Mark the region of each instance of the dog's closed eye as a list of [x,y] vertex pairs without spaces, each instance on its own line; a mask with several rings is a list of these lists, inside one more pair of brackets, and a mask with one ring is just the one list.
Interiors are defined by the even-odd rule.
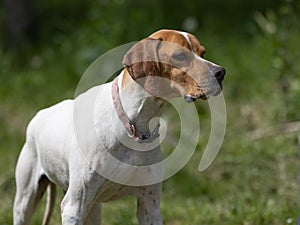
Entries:
[[186,53],[182,52],[178,52],[174,54],[173,54],[172,58],[176,60],[177,61],[184,61],[188,60],[188,57]]
[[173,66],[178,67],[188,67],[190,65],[191,59],[191,53],[187,51],[181,50],[179,50],[172,54],[171,58],[172,60]]

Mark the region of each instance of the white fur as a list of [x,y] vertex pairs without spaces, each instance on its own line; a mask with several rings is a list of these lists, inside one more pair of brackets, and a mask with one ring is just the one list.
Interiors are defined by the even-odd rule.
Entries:
[[[152,165],[161,161],[161,152],[158,142],[148,143],[139,143],[129,137],[125,128],[119,119],[115,110],[112,99],[112,83],[107,83],[93,88],[80,95],[74,100],[66,100],[46,109],[41,110],[32,120],[27,128],[26,141],[20,154],[16,169],[16,183],[17,187],[14,205],[14,225],[28,225],[38,202],[44,191],[48,186],[49,198],[43,224],[48,224],[52,209],[55,195],[55,184],[66,192],[61,204],[62,225],[101,225],[101,203],[117,199],[125,195],[134,195],[138,201],[137,214],[139,225],[163,225],[159,207],[162,171],[160,167],[154,169],[143,165]],[[149,122],[156,117],[163,101],[149,95],[142,87],[132,80],[122,90],[121,83],[125,73],[121,72],[119,82],[120,97],[124,109],[129,118],[134,121],[137,128],[144,133],[148,132]],[[214,84],[209,77],[208,66],[215,65],[195,55],[197,61],[206,63],[193,63],[196,80],[204,79],[203,87],[214,90],[218,84]],[[190,42],[187,33],[181,32],[184,37]],[[139,186],[137,180],[142,182]]]
[[[151,164],[152,160],[156,161],[160,159],[160,151],[159,147],[149,153],[140,152],[128,154],[129,149],[122,145],[116,136],[127,135],[114,110],[111,98],[111,82],[91,89],[72,100],[66,100],[46,109],[41,110],[32,120],[28,126],[26,141],[19,158],[16,170],[17,191],[14,206],[14,225],[27,225],[35,207],[35,200],[40,188],[39,181],[43,175],[67,192],[61,204],[62,220],[63,225],[100,224],[101,219],[99,203],[116,199],[125,195],[135,195],[138,199],[138,217],[140,225],[152,224],[161,225],[162,221],[159,209],[159,198],[161,183],[142,187],[136,186],[128,186],[112,182],[97,173],[98,168],[110,167],[109,162],[105,156],[107,152],[111,152],[116,157],[129,164]],[[129,96],[126,90],[121,91],[121,99],[125,109],[131,119],[136,120],[140,129],[145,129],[153,115],[148,110],[144,113],[143,109],[149,102],[146,92],[134,82],[132,88],[136,91]],[[131,180],[136,174],[133,170],[131,174],[126,173],[126,179]],[[96,136],[91,130],[96,130]],[[114,121],[113,127],[110,121]],[[74,123],[74,119],[79,121]]]
[[192,45],[190,40],[188,36],[188,33],[180,31],[178,31],[178,33],[185,37],[185,38],[189,44],[192,50]]

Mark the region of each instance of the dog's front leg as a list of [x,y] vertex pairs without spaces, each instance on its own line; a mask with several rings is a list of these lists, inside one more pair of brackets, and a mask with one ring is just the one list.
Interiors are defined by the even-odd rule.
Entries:
[[84,225],[91,223],[87,220],[86,220],[89,215],[95,218],[97,213],[96,211],[99,210],[97,219],[93,221],[95,225],[99,225],[101,222],[101,214],[100,205],[95,205],[95,200],[96,200],[99,189],[103,183],[103,178],[94,172],[83,172],[82,175],[72,176],[74,178],[69,180],[70,182],[68,190],[61,203],[61,209],[62,225]]
[[88,201],[87,201],[83,190],[77,190],[76,192],[72,191],[69,189],[66,194],[61,203],[61,210],[62,224],[65,225],[83,225],[84,219],[87,213],[88,205],[92,203]]
[[87,190],[81,189],[76,190],[76,192],[72,191],[68,191],[62,201],[61,205],[61,209],[62,225],[89,225],[91,224],[96,225],[101,225],[101,204],[95,204],[94,202],[96,194],[91,193],[87,193]]
[[157,185],[153,185],[139,188],[139,194],[137,200],[137,216],[139,224],[140,225],[163,225],[162,218],[160,211],[160,192],[161,186],[162,185],[158,184]]

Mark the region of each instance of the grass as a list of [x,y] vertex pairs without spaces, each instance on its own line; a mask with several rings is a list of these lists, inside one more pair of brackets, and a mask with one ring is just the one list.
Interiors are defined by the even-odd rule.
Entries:
[[[162,211],[166,225],[187,224],[226,224],[294,224],[298,215],[298,190],[296,179],[298,172],[298,153],[295,147],[295,140],[291,137],[281,137],[272,138],[255,143],[229,143],[225,141],[222,151],[212,166],[202,174],[196,170],[202,152],[197,152],[185,168],[176,175],[164,183],[162,199]],[[104,204],[103,215],[103,225],[137,224],[135,217],[135,201],[132,197]],[[13,176],[13,165],[7,165],[10,169],[6,173],[6,179],[1,181],[1,193],[2,199],[0,224],[11,224],[11,211],[12,197],[14,193]],[[58,224],[60,220],[59,215],[59,200],[54,213],[52,224]],[[32,224],[39,224],[42,218],[43,208],[41,206]]]
[[[252,141],[247,134],[252,130],[272,126],[282,122],[300,119],[298,102],[300,90],[298,82],[294,84],[284,100],[277,88],[280,83],[272,60],[276,50],[269,38],[264,36],[243,39],[239,36],[219,38],[205,32],[201,37],[208,51],[207,57],[225,66],[227,70],[227,76],[224,85],[224,91],[228,115],[227,131],[221,151],[216,159],[208,169],[201,173],[197,170],[210,129],[209,110],[205,102],[197,102],[201,124],[201,138],[197,149],[192,158],[182,170],[164,183],[161,205],[165,225],[205,225],[218,224],[233,225],[237,224],[250,225],[270,224],[274,225],[295,224],[298,216],[298,184],[297,180],[299,168],[298,150],[296,134],[283,134]],[[71,41],[64,49],[49,50],[45,49],[30,55],[22,67],[14,66],[14,54],[2,54],[0,84],[0,196],[0,225],[12,225],[12,207],[15,190],[14,177],[14,169],[19,152],[24,141],[26,125],[32,116],[40,109],[53,104],[65,98],[71,98],[74,94],[77,82],[88,64],[69,47]],[[132,197],[104,204],[103,213],[103,225],[138,224],[135,215],[135,201]],[[63,192],[59,192],[51,225],[60,224],[60,212],[59,205]],[[45,201],[44,199],[31,224],[41,224]],[[293,75],[299,80],[300,76],[299,72]],[[285,104],[289,105],[286,112]]]

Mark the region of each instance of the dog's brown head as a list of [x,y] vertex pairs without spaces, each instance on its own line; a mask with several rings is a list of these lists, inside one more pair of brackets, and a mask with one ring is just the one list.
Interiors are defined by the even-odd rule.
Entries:
[[[204,59],[205,49],[200,43],[195,36],[187,33],[171,30],[160,30],[137,43],[126,53],[123,60],[123,64],[128,71],[132,78],[142,85],[147,91],[154,95],[165,96],[178,96],[178,94],[184,97],[187,102],[192,102],[199,98],[204,99],[212,95],[218,95],[222,89],[222,82],[226,72],[224,68]],[[161,77],[167,79],[157,79]]]

